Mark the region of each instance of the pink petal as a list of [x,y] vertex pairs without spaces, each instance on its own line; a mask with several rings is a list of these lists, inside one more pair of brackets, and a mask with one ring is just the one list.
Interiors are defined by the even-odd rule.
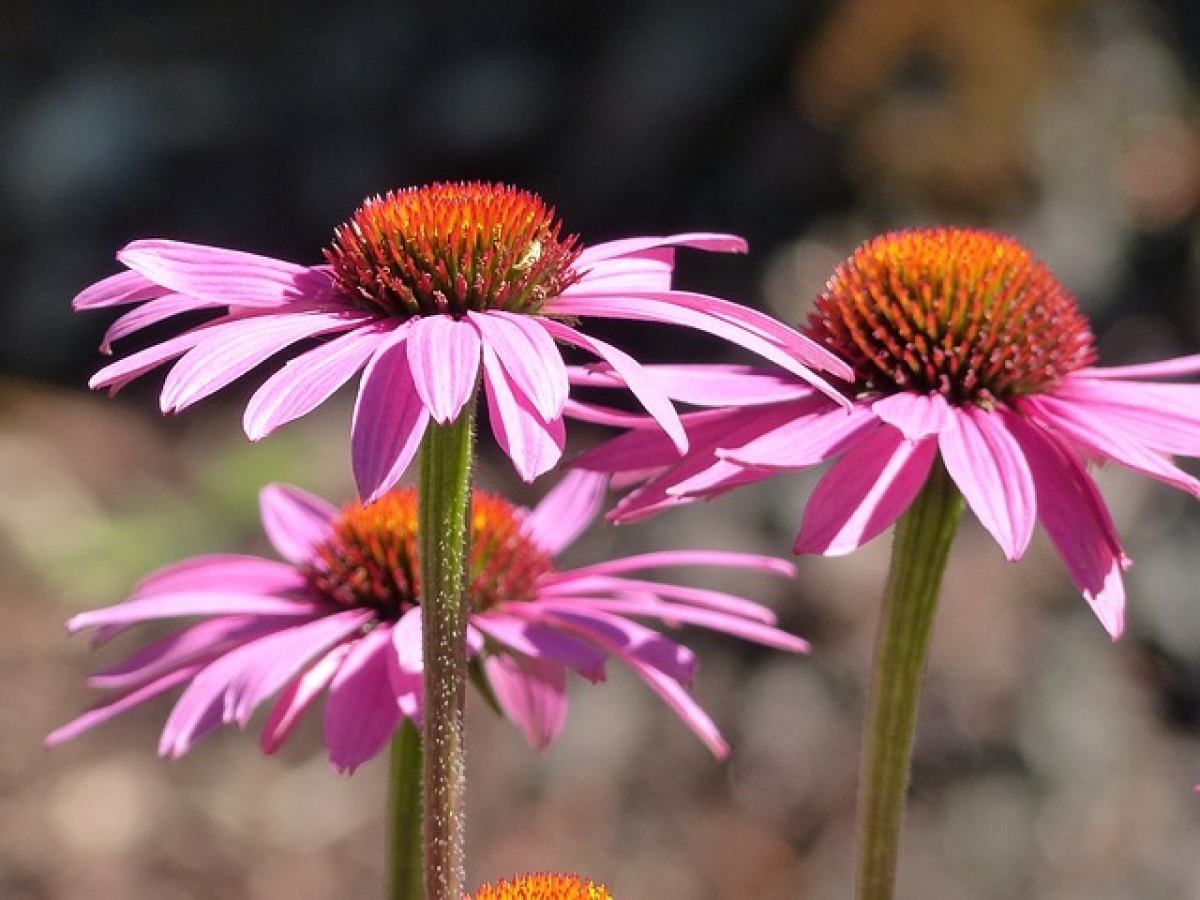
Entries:
[[609,364],[621,377],[631,392],[668,435],[680,453],[686,452],[688,446],[687,437],[677,412],[665,392],[645,371],[637,361],[622,351],[598,339],[587,336],[561,323],[545,319],[543,325],[551,335],[594,354]]
[[323,693],[338,670],[351,645],[343,643],[333,648],[286,686],[278,699],[273,705],[261,735],[260,746],[265,754],[272,755],[278,750],[298,725],[303,715]]
[[1115,639],[1122,633],[1124,624],[1124,589],[1120,573],[1128,564],[1107,507],[1094,482],[1082,464],[1050,435],[1025,420],[1015,416],[1010,428],[1025,454],[1036,485],[1039,518],[1067,567],[1071,577],[1109,634]]
[[596,259],[588,263],[587,270],[573,288],[590,292],[618,292],[626,290],[668,290],[671,286],[675,257],[674,247],[654,247],[606,259]]
[[1110,428],[1136,435],[1141,442],[1161,452],[1193,456],[1200,456],[1200,384],[1163,384],[1077,378],[1069,378],[1060,383],[1051,393],[1056,400],[1084,406],[1110,423]]
[[[741,365],[689,365],[655,364],[642,367],[673,400],[701,407],[756,406],[805,398],[814,395],[813,387],[784,371]],[[619,380],[606,370],[592,365],[574,378],[580,385],[595,384],[599,386],[621,387]]]
[[1008,428],[1014,415],[1002,406],[988,412],[972,405],[956,410],[957,428],[942,432],[938,439],[942,457],[948,472],[982,525],[996,540],[1009,561],[1019,559],[1027,547],[1036,521],[1037,507],[1034,483],[1025,457]]
[[160,401],[163,412],[179,411],[222,388],[287,347],[303,339],[353,327],[357,320],[340,313],[332,314],[311,312],[266,314],[243,319],[239,323],[210,329],[203,338],[175,364],[165,380]]
[[305,583],[304,578],[290,565],[253,556],[234,554],[216,554],[182,560],[164,567],[143,578],[135,587],[129,600],[147,600],[153,597],[185,591],[211,591],[219,584],[221,591],[275,597],[302,589]]
[[416,454],[428,424],[429,414],[413,384],[407,358],[407,352],[401,341],[386,346],[375,355],[364,372],[353,416],[351,445],[353,470],[360,495],[365,502],[374,502],[397,482]]
[[170,293],[143,303],[123,314],[111,324],[105,333],[100,348],[102,353],[111,353],[111,345],[118,340],[145,328],[163,321],[181,313],[213,308],[219,305],[208,301],[203,301],[184,295]]
[[495,311],[484,313],[468,313],[469,320],[480,330],[484,340],[493,350],[511,379],[517,394],[526,397],[544,421],[560,418],[568,396],[569,384],[561,353],[539,318]]
[[440,315],[415,319],[407,340],[408,363],[417,393],[435,422],[447,424],[457,419],[463,408],[474,395],[477,386],[481,351],[481,335],[469,321],[458,321],[449,316]]
[[290,617],[311,615],[319,610],[313,602],[257,595],[252,593],[213,588],[206,590],[192,589],[140,599],[133,599],[105,608],[81,613],[68,620],[67,627],[72,633],[91,627],[134,624],[150,620],[190,616],[246,615]]
[[517,658],[502,654],[488,656],[483,663],[488,680],[497,701],[505,716],[517,726],[531,746],[539,751],[547,747],[559,736],[567,715],[566,671],[562,663],[540,658]]
[[413,673],[423,672],[423,623],[421,606],[406,611],[392,627],[392,640],[394,656],[401,671]]
[[390,324],[377,324],[359,328],[334,338],[289,360],[261,385],[251,398],[243,416],[243,427],[248,438],[255,442],[278,428],[310,412],[326,400],[360,370],[392,331]]
[[748,441],[745,434],[730,434],[722,440],[716,456],[739,465],[771,469],[801,469],[824,462],[852,447],[868,433],[878,427],[878,420],[866,406],[855,406],[850,412],[830,404],[826,398],[818,395],[758,410],[753,424],[758,434]]
[[[622,596],[639,592],[672,599],[769,624],[777,622],[775,614],[764,606],[734,595],[719,591],[651,581],[616,577],[604,573],[606,569],[604,564],[560,573],[544,581],[540,587],[540,597],[547,599],[559,599],[568,597],[605,595]],[[647,558],[657,554],[646,554]]]
[[921,394],[902,392],[876,400],[870,404],[871,412],[882,421],[898,429],[906,439],[915,441],[940,434],[956,428],[956,417],[952,408],[940,394]]
[[332,532],[332,523],[338,514],[337,508],[315,495],[291,486],[282,484],[269,484],[260,491],[260,516],[265,533],[275,550],[285,559],[298,566],[312,562],[314,548],[328,539]]
[[94,390],[109,388],[112,394],[141,375],[186,352],[218,330],[220,334],[227,334],[230,327],[236,328],[244,321],[244,317],[224,317],[132,354],[102,368],[89,379],[88,386]]
[[603,507],[606,498],[608,480],[606,476],[584,471],[570,471],[561,480],[523,520],[522,531],[549,555],[556,555],[568,546],[593,523]]
[[561,418],[545,422],[524,396],[515,393],[514,387],[491,347],[485,343],[483,349],[486,395],[491,426],[498,443],[512,461],[519,476],[527,483],[554,467],[560,459],[565,443],[565,428]]
[[329,303],[336,300],[331,278],[327,272],[245,252],[165,240],[139,240],[131,243],[116,255],[122,263],[150,280],[171,290],[233,306],[266,308],[283,306],[301,301]]
[[616,655],[618,650],[622,660],[636,659],[641,663],[661,671],[675,681],[690,685],[694,678],[697,664],[694,654],[689,649],[654,630],[619,616],[581,606],[538,604],[507,604],[505,612],[516,613],[552,627],[563,629]]
[[544,658],[564,664],[592,682],[604,681],[607,655],[590,644],[535,621],[522,620],[496,610],[471,616],[472,624],[487,636],[509,650],[530,658]]
[[1080,370],[1072,374],[1071,378],[1106,379],[1153,378],[1200,374],[1200,353],[1182,357],[1148,363],[1113,367],[1097,367]]
[[578,256],[575,268],[583,270],[601,260],[638,255],[655,248],[680,246],[716,252],[732,252],[745,253],[748,248],[746,241],[734,235],[715,233],[683,233],[677,235],[657,237],[641,237],[621,239],[585,247]]
[[865,437],[830,468],[811,495],[794,548],[796,553],[815,553],[825,555],[840,555],[848,553],[876,537],[893,524],[911,503],[923,485],[937,453],[937,443],[931,439],[915,443],[906,441],[893,427],[883,427]]
[[150,300],[163,294],[164,288],[137,272],[125,271],[105,278],[91,285],[76,296],[73,301],[72,308],[78,311],[122,305]]
[[324,721],[324,737],[335,771],[351,774],[358,766],[379,754],[400,724],[402,714],[389,679],[388,664],[392,641],[390,629],[381,627],[369,632],[356,642],[347,654],[329,688]]

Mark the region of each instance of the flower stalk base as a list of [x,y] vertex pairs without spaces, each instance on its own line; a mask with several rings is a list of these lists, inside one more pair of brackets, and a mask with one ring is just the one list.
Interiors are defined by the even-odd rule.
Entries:
[[421,737],[413,724],[406,720],[401,725],[392,741],[389,778],[389,850],[390,869],[386,895],[389,900],[420,900],[424,893],[421,830],[421,790],[423,766]]
[[865,725],[858,805],[856,900],[890,900],[893,896],[905,800],[909,783],[916,715],[939,590],[964,502],[941,463],[934,467],[915,502],[897,523],[887,584],[875,643]]

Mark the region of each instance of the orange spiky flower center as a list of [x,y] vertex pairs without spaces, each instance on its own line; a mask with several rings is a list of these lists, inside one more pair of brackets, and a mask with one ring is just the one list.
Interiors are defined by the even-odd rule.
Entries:
[[480,887],[471,900],[613,900],[606,887],[575,875],[539,874],[521,876]]
[[577,236],[560,239],[560,225],[552,209],[534,194],[503,185],[469,182],[438,184],[389,192],[366,200],[349,221],[335,229],[333,242],[324,255],[332,270],[337,292],[364,311],[384,317],[406,319],[417,316],[446,315],[460,317],[469,311],[499,310],[531,314],[579,278],[571,266],[578,255]]
[[905,392],[940,393],[953,403],[990,405],[1010,398],[1047,391],[1068,374],[1094,362],[1096,355],[1092,333],[1073,296],[1023,245],[1004,235],[976,229],[934,228],[889,233],[865,243],[835,271],[809,317],[806,334],[851,364],[857,376],[855,390],[863,395]]
[[[382,620],[395,620],[420,602],[418,543],[417,492],[412,488],[395,489],[367,507],[356,501],[345,507],[334,521],[329,537],[317,547],[304,573],[312,592],[343,608],[374,608]],[[535,597],[538,579],[555,569],[549,554],[533,542],[524,531],[519,511],[501,497],[478,491],[472,498],[468,593],[471,612],[482,612],[503,603],[529,601]]]

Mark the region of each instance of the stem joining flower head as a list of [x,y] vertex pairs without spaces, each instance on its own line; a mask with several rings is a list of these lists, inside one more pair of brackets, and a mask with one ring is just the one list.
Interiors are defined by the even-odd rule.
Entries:
[[333,245],[324,252],[341,295],[371,314],[402,318],[448,314],[459,318],[469,311],[499,310],[531,314],[579,278],[571,267],[578,253],[576,236],[559,239],[560,225],[552,209],[534,194],[503,185],[472,182],[437,184],[394,191],[366,200],[349,221],[335,229]]
[[[417,492],[412,487],[393,490],[373,504],[350,503],[332,524],[331,534],[314,550],[314,562],[305,567],[305,574],[313,591],[336,605],[347,608],[369,608],[377,610],[381,618],[392,622],[420,602],[418,545]],[[484,492],[474,492],[470,517],[471,545],[467,592],[473,613],[485,611],[503,603],[530,601],[535,595],[537,579],[555,570],[550,556],[525,535],[517,510],[503,498]]]
[[989,406],[1009,398],[1049,390],[1067,374],[1095,362],[1094,338],[1072,295],[1023,245],[1007,236],[977,229],[935,228],[892,232],[865,243],[833,273],[805,328],[808,336],[848,361],[856,369],[858,394],[940,393],[953,403]]
[[516,877],[512,880],[503,880],[492,885],[484,885],[475,894],[473,900],[613,900],[605,887],[578,876],[540,873]]

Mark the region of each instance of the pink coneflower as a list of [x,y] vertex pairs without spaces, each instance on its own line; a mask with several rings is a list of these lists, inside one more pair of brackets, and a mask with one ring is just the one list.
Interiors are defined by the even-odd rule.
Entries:
[[[165,725],[159,748],[163,756],[178,757],[223,722],[245,727],[258,705],[277,693],[262,734],[262,749],[269,754],[282,744],[305,711],[325,692],[324,736],[335,768],[350,771],[379,752],[405,717],[419,725],[422,707],[422,650],[418,576],[416,495],[413,489],[394,489],[372,505],[352,504],[341,511],[296,488],[273,484],[261,492],[261,517],[268,538],[285,562],[239,555],[199,556],[150,574],[122,604],[77,615],[67,625],[72,632],[95,627],[99,643],[139,622],[197,616],[204,620],[157,641],[90,679],[92,686],[120,691],[120,696],[49,735],[49,745],[64,741],[180,684],[188,684]],[[499,706],[535,747],[544,748],[559,734],[567,712],[566,671],[572,669],[592,681],[602,681],[608,658],[623,661],[667,703],[718,757],[728,750],[713,723],[687,693],[697,662],[686,648],[630,619],[637,616],[704,627],[784,650],[804,652],[806,643],[777,629],[771,611],[740,597],[629,576],[664,566],[717,565],[787,575],[793,570],[786,561],[741,553],[706,551],[653,552],[560,572],[553,561],[598,515],[606,488],[602,476],[571,472],[533,511],[513,507],[499,497],[477,491],[471,510],[468,649]]]
[[[129,271],[102,280],[75,298],[75,310],[138,304],[111,325],[101,347],[184,312],[214,311],[213,319],[97,371],[89,386],[114,390],[177,356],[161,390],[161,410],[174,413],[200,400],[290,347],[293,355],[253,395],[244,414],[244,431],[254,441],[314,409],[362,369],[352,428],[352,461],[361,496],[372,500],[394,484],[415,454],[430,419],[443,424],[456,420],[482,380],[494,434],[522,478],[531,480],[558,462],[565,440],[562,416],[570,385],[557,342],[579,348],[619,371],[627,387],[682,451],[687,442],[676,412],[663,391],[629,354],[575,327],[585,317],[683,324],[747,348],[822,387],[808,366],[849,378],[848,368],[811,342],[756,311],[716,298],[670,288],[675,246],[726,252],[745,251],[741,238],[705,233],[626,239],[585,248],[561,233],[553,211],[534,195],[503,185],[456,183],[401,190],[370,199],[336,231],[324,265],[309,267],[232,250],[161,240],[136,240],[117,254]],[[320,339],[297,353],[294,345]]]
[[[739,485],[836,459],[809,499],[794,550],[829,555],[845,554],[880,534],[900,517],[940,460],[974,513],[1011,561],[1022,557],[1039,519],[1076,584],[1112,637],[1122,633],[1124,615],[1122,572],[1130,563],[1087,465],[1110,460],[1200,497],[1200,482],[1171,463],[1170,454],[1200,455],[1200,385],[1154,383],[1143,379],[1200,373],[1200,355],[1117,368],[1096,368],[1093,337],[1073,298],[1030,252],[1009,237],[978,230],[941,228],[891,233],[868,242],[838,268],[809,318],[805,334],[852,364],[856,374],[850,414],[786,372],[738,368],[672,367],[654,373],[674,398],[700,405],[725,407],[684,415],[692,450],[682,459],[646,428],[638,428],[581,457],[580,467],[616,471],[643,470],[649,479],[619,505],[613,517],[631,519],[680,502],[714,496]],[[594,384],[614,380],[611,373],[594,372],[579,377]]]

